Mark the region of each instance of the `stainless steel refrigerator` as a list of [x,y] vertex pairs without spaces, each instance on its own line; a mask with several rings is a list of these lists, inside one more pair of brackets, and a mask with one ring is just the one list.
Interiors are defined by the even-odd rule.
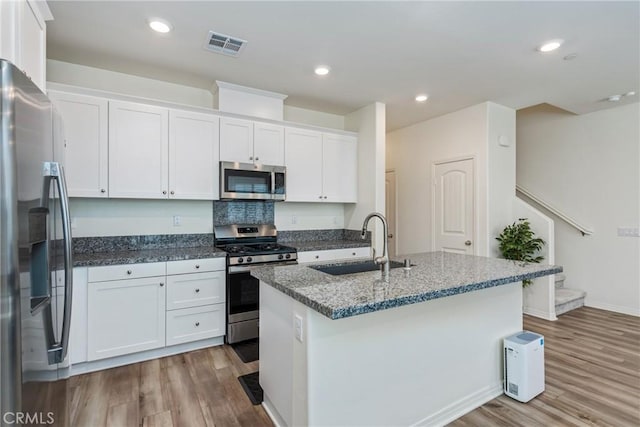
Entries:
[[62,135],[62,128],[51,103],[32,81],[8,61],[0,59],[0,324],[0,425],[41,424],[69,425],[68,359],[67,354],[71,315],[72,275],[72,254],[68,200],[62,167],[54,160],[54,147]]

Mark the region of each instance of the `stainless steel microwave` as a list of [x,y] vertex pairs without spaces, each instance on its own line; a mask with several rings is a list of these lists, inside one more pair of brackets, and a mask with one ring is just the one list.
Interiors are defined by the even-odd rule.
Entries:
[[281,201],[285,200],[286,170],[285,166],[270,166],[266,165],[232,162],[220,162],[220,199],[270,200]]

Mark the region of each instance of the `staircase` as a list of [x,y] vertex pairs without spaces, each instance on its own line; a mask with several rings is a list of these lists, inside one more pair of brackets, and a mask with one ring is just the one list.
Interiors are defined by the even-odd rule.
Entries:
[[564,281],[566,277],[564,274],[555,274],[555,310],[557,316],[578,308],[584,306],[584,301],[586,294],[586,292],[579,290],[567,288],[564,287]]

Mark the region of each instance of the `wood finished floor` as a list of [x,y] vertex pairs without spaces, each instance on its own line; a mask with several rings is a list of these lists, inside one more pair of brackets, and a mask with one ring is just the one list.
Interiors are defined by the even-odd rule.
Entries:
[[[450,424],[455,427],[478,426],[640,426],[640,318],[588,308],[582,308],[561,316],[556,323],[525,316],[524,327],[545,335],[546,377],[546,391],[526,405],[502,395]],[[71,407],[69,416],[72,426],[84,427],[173,426],[273,426],[262,407],[251,405],[236,377],[258,370],[258,362],[244,364],[229,346],[221,346],[75,377],[70,380]]]

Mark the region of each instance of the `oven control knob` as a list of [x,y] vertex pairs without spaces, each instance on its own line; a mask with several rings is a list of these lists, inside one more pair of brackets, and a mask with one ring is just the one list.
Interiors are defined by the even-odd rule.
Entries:
[[237,262],[240,264],[244,262],[244,260],[241,256],[240,258],[238,258]]
[[279,254],[278,257],[279,260],[282,260],[283,259],[283,255],[281,254]]
[[290,259],[291,257],[291,255],[290,254],[286,254],[285,257],[286,259]]
[[251,257],[247,257],[246,261],[248,262],[246,263],[252,262],[252,258]]

